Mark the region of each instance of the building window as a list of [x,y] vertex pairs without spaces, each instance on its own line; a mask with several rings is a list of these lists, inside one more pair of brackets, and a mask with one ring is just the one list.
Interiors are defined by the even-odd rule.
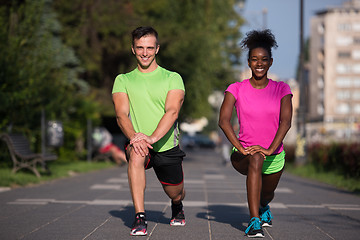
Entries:
[[360,58],[360,50],[353,50],[352,53],[352,58],[356,60],[359,60]]
[[352,44],[353,43],[353,39],[350,37],[338,37],[336,40],[338,46],[348,46]]
[[338,25],[338,31],[341,32],[351,31],[351,24],[349,23],[341,23],[339,24]]
[[319,115],[323,115],[324,113],[324,108],[322,104],[318,104],[317,108],[317,112]]
[[318,59],[321,63],[324,59],[324,51],[322,50],[318,52]]
[[324,81],[322,77],[319,77],[317,81],[318,88],[323,89],[324,87]]
[[337,73],[342,74],[344,74],[351,73],[352,69],[352,66],[349,64],[337,64],[336,69]]
[[321,23],[319,24],[317,29],[319,34],[324,34],[325,28],[324,29],[324,25],[325,24]]
[[359,114],[360,114],[360,104],[355,104],[353,108],[353,112]]
[[338,58],[345,59],[352,57],[351,56],[351,52],[349,51],[339,51],[338,54]]
[[353,81],[353,86],[357,88],[358,87],[360,87],[360,78],[354,78]]
[[354,37],[353,42],[355,44],[359,45],[360,43],[360,37]]
[[337,95],[337,99],[340,100],[345,100],[350,99],[350,91],[338,91],[336,95]]
[[360,23],[353,23],[352,27],[354,32],[360,32]]
[[360,72],[360,64],[357,64],[353,65],[353,72],[359,74]]
[[341,114],[346,114],[350,113],[350,108],[349,104],[343,103],[339,104],[336,108],[336,113]]
[[354,100],[360,100],[360,91],[354,91],[352,97]]
[[352,83],[351,78],[345,77],[338,77],[336,80],[336,86],[340,88],[347,88],[352,86]]

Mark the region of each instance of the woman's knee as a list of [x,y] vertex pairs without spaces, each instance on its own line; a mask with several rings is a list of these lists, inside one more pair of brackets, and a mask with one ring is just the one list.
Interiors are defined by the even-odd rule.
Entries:
[[261,172],[264,160],[264,156],[259,153],[255,153],[255,154],[250,156],[249,163],[249,172],[250,170],[252,171]]

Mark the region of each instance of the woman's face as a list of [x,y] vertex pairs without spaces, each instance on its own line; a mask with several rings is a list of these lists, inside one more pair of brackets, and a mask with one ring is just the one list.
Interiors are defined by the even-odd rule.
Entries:
[[250,55],[248,61],[248,65],[252,71],[252,75],[256,80],[260,80],[264,78],[267,78],[267,73],[272,64],[273,60],[269,55],[268,51],[263,48],[259,47],[251,50]]

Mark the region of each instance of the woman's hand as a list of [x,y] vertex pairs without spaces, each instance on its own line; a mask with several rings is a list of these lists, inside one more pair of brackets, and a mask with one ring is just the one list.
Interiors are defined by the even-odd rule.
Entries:
[[269,150],[262,147],[258,145],[255,145],[245,148],[245,152],[248,154],[253,155],[256,153],[260,153],[265,159],[265,156],[267,156],[271,155],[271,152]]

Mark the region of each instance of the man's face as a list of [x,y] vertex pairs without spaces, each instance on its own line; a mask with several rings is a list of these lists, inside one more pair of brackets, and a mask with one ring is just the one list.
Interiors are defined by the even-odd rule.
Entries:
[[155,59],[155,57],[159,50],[159,45],[157,45],[156,41],[156,37],[152,35],[145,35],[139,39],[135,39],[134,41],[134,45],[132,47],[132,51],[137,59],[138,65],[140,71],[150,72],[156,69],[157,65]]

